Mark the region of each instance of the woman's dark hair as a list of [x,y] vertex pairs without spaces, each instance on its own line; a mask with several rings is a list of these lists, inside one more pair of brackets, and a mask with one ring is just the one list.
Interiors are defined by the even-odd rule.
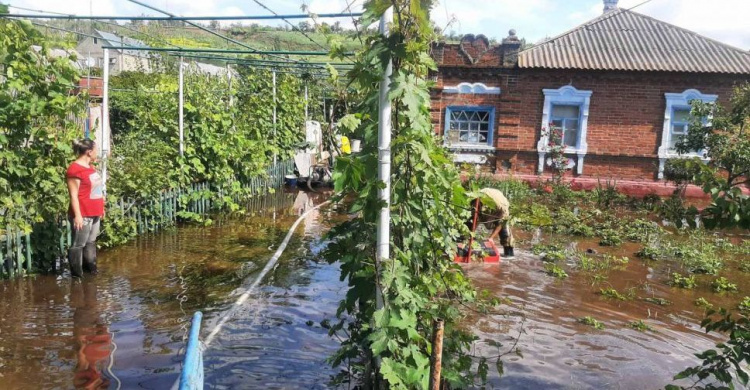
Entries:
[[95,148],[95,142],[87,137],[82,139],[77,139],[73,141],[73,149],[77,156],[80,156]]

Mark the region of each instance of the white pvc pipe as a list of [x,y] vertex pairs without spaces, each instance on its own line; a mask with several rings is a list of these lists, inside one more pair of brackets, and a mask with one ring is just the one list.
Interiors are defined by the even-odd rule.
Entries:
[[106,185],[108,176],[107,165],[107,159],[109,151],[109,144],[108,135],[110,127],[109,118],[109,49],[104,49],[103,80],[102,112],[102,138],[100,141],[100,153],[102,157],[102,183],[104,192],[106,195]]
[[[379,94],[378,142],[378,175],[379,181],[383,182],[384,186],[378,190],[378,197],[383,203],[377,222],[377,242],[375,262],[376,270],[379,276],[380,267],[383,261],[389,259],[390,245],[390,202],[391,180],[391,148],[390,150],[392,128],[391,119],[392,106],[388,95],[392,72],[392,61],[389,60],[381,79]],[[388,8],[380,18],[379,32],[386,37],[389,33],[388,24],[393,18],[393,8]],[[383,308],[383,299],[381,287],[379,282],[376,286],[376,309]]]
[[184,57],[180,56],[179,63],[179,125],[179,152],[180,156],[184,156],[184,122],[183,115],[184,103],[183,86],[184,82],[183,69],[183,58]]

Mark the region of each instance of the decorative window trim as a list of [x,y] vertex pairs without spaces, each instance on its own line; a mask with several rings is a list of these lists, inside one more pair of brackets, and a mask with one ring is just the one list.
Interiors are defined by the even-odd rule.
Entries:
[[[590,98],[593,91],[579,90],[572,86],[567,85],[557,89],[542,89],[545,96],[542,119],[542,128],[547,130],[549,125],[553,104],[566,105],[578,105],[580,108],[580,116],[579,123],[580,129],[576,147],[566,147],[564,153],[577,155],[576,171],[580,176],[583,172],[583,165],[585,156],[587,153],[587,127],[589,114]],[[548,145],[549,141],[543,132],[537,145],[537,149],[539,157],[538,166],[538,174],[543,174],[545,158],[549,148]]]
[[693,153],[680,154],[669,148],[671,134],[672,116],[675,108],[690,107],[690,101],[695,100],[699,100],[708,103],[715,103],[719,95],[709,94],[703,94],[699,91],[695,89],[688,89],[681,93],[665,93],[666,104],[661,142],[658,152],[659,161],[658,178],[660,180],[664,178],[664,172],[666,160],[672,158],[684,158],[699,157],[706,162],[705,151],[700,151]]
[[[447,106],[445,111],[445,121],[443,131],[443,138],[444,146],[452,151],[467,152],[491,152],[497,150],[494,146],[495,118],[495,106]],[[484,144],[463,144],[451,145],[448,141],[447,135],[450,127],[450,115],[453,110],[468,111],[489,111],[488,138],[487,142]]]
[[456,94],[481,94],[498,95],[501,93],[501,89],[498,87],[489,87],[482,83],[473,83],[463,82],[455,86],[445,86],[443,89],[443,93]]

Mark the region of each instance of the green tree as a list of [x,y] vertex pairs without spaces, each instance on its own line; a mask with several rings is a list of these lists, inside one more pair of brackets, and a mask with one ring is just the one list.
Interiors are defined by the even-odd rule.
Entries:
[[679,153],[686,153],[697,150],[705,150],[708,162],[704,163],[698,158],[670,160],[666,169],[667,177],[671,180],[679,183],[690,182],[699,185],[712,199],[712,203],[704,210],[702,215],[705,225],[710,228],[721,227],[733,227],[750,228],[750,198],[741,191],[750,187],[750,135],[747,130],[750,123],[750,82],[735,88],[728,110],[717,104],[692,101],[691,118],[688,133],[677,142],[676,149]]

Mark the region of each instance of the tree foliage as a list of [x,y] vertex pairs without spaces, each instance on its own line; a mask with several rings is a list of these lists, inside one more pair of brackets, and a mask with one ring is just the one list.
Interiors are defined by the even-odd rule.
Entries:
[[[82,115],[85,104],[85,96],[70,93],[79,77],[73,65],[75,58],[54,58],[49,55],[49,49],[41,35],[26,21],[1,20],[0,25],[0,233],[7,227],[31,233],[35,225],[42,225],[56,233],[58,218],[66,211],[68,202],[65,186],[65,171],[73,153],[71,143],[80,131],[74,118]],[[41,49],[36,49],[31,45],[38,45]]]
[[679,184],[692,183],[699,185],[712,199],[712,203],[703,212],[703,221],[708,228],[733,227],[750,228],[750,197],[742,193],[743,188],[747,189],[750,184],[750,135],[747,130],[750,125],[750,82],[735,88],[728,110],[717,104],[692,101],[691,118],[688,133],[677,142],[676,149],[679,153],[686,153],[697,150],[704,150],[709,161],[705,163],[697,158],[669,160],[665,171],[669,179]]
[[[191,67],[185,71],[185,155],[179,156],[177,67],[174,60],[166,59],[155,67],[159,72],[148,74],[133,72],[111,77],[110,120],[113,134],[112,153],[108,160],[107,203],[112,204],[125,198],[146,202],[169,188],[182,187],[195,182],[208,182],[210,190],[205,194],[215,206],[235,211],[239,206],[232,200],[245,193],[240,184],[263,173],[275,155],[279,161],[290,157],[295,145],[304,138],[304,83],[311,85],[310,102],[318,102],[321,89],[312,78],[280,74],[277,83],[277,99],[273,101],[270,71],[241,68],[231,85],[226,76],[208,76]],[[69,203],[64,170],[75,157],[71,146],[72,140],[83,136],[82,121],[88,96],[76,94],[74,87],[80,77],[73,65],[75,58],[51,58],[45,38],[25,21],[4,21],[0,26],[0,224],[0,235],[6,227],[33,233],[35,269],[46,271],[59,255],[60,223],[65,217]],[[106,246],[120,243],[132,237],[131,221],[126,221],[121,213],[110,212],[104,224],[104,236],[100,243]],[[271,120],[274,103],[277,107],[278,120],[275,130]],[[315,115],[317,105],[311,103],[311,113]]]
[[[334,243],[328,249],[330,259],[341,263],[341,278],[347,280],[349,288],[338,310],[339,321],[330,329],[343,340],[340,350],[331,358],[333,365],[345,364],[349,367],[338,379],[399,389],[427,387],[433,319],[444,319],[443,379],[455,386],[467,386],[472,380],[469,372],[473,360],[465,352],[474,337],[457,327],[462,314],[458,306],[476,301],[476,294],[459,267],[453,263],[450,253],[455,253],[455,244],[468,217],[468,199],[452,160],[436,140],[430,121],[427,73],[436,67],[428,53],[433,36],[428,17],[431,1],[369,0],[364,5],[363,25],[369,25],[378,20],[388,7],[393,6],[395,14],[390,37],[374,36],[366,38],[366,51],[358,53],[354,70],[349,73],[349,85],[362,92],[353,115],[342,120],[364,144],[362,154],[338,158],[334,180],[338,196],[352,201],[351,212],[358,216],[331,230]],[[378,180],[378,102],[380,79],[388,61],[393,62],[393,74],[388,94],[393,104],[392,123],[391,258],[375,267],[376,222],[382,203],[377,196],[384,183]],[[377,288],[381,289],[384,306],[378,310],[375,297]],[[487,361],[482,359],[479,372],[486,377]]]
[[688,378],[694,381],[692,385],[688,387],[673,385],[666,386],[666,390],[683,390],[687,389],[706,390],[734,389],[735,377],[745,388],[750,381],[750,376],[746,368],[750,361],[750,320],[744,315],[733,316],[724,309],[719,309],[719,319],[714,319],[710,316],[718,313],[714,310],[708,310],[706,318],[701,325],[707,333],[713,331],[727,334],[730,338],[725,342],[717,344],[715,349],[710,349],[695,355],[702,360],[702,365],[687,368],[675,376],[675,380]]

